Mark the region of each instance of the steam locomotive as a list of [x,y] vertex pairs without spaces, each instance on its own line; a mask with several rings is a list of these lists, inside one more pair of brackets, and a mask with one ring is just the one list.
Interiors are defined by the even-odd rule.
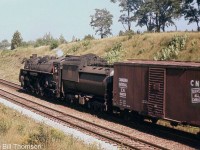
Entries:
[[112,109],[112,89],[114,69],[106,63],[106,61],[99,57],[95,55],[91,54],[80,56],[69,56],[57,58],[48,56],[42,57],[38,57],[34,53],[31,58],[25,61],[24,69],[21,69],[19,79],[23,88],[28,91],[35,93],[42,96],[46,95],[47,96],[59,98],[64,98],[69,101],[78,103],[82,105],[86,105],[89,107],[96,107],[94,108],[107,111]]
[[80,56],[75,56],[69,55],[59,58],[47,56],[43,57],[39,57],[35,54],[25,61],[24,69],[20,69],[19,80],[24,90],[34,93],[41,96],[45,96],[54,97],[83,105],[94,110],[111,112],[116,111],[132,118],[147,118],[155,122],[159,119],[164,119],[170,121],[172,125],[183,124],[188,124],[196,126],[200,126],[200,63],[190,62],[160,61],[152,61],[130,60],[123,62],[117,62],[109,66],[105,60],[93,54],[88,54]]

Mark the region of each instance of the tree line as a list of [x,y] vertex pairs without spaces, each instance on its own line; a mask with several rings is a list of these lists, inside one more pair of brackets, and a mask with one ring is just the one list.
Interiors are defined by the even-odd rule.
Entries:
[[23,41],[23,39],[21,33],[18,31],[16,31],[13,35],[12,40],[11,38],[11,43],[7,42],[9,41],[5,39],[0,42],[0,49],[10,49],[12,50],[17,48],[18,47],[27,47],[31,45],[32,46],[37,47],[41,46],[45,46],[49,45],[50,47],[50,49],[54,49],[54,48],[58,47],[59,44],[62,44],[67,43],[67,42],[64,37],[63,35],[59,35],[61,36],[57,39],[53,37],[50,33],[46,33],[43,37],[39,38],[34,41],[27,41],[29,42]]
[[[161,32],[161,31],[165,32],[166,27],[172,26],[176,27],[175,20],[183,17],[189,22],[187,24],[196,23],[197,27],[197,31],[200,31],[200,24],[199,26],[200,18],[200,0],[110,0],[111,3],[119,4],[121,15],[117,21],[121,22],[126,32],[127,31],[131,31],[132,27],[132,23],[135,22],[136,26],[143,27],[145,26],[147,32]],[[105,9],[95,9],[95,14],[90,16],[91,20],[90,24],[95,30],[96,34],[99,34],[103,38],[111,34],[111,28],[110,28],[113,23],[112,18],[113,20],[113,15],[109,11]]]
[[[5,39],[1,41],[0,42],[0,50],[2,50],[11,49],[11,50],[15,49],[19,47],[26,47],[31,46],[36,47],[45,46],[49,46],[51,50],[52,49],[56,48],[61,44],[65,44],[69,42],[64,38],[65,37],[61,34],[59,38],[54,38],[51,34],[50,32],[45,34],[43,37],[39,38],[34,41],[27,41],[29,42],[23,41],[23,39],[21,33],[19,31],[15,31],[13,35],[11,40],[11,44],[8,40]],[[89,34],[84,36],[83,40],[91,40],[96,39],[91,35]],[[73,36],[71,42],[76,42],[81,40],[74,37],[76,36]]]

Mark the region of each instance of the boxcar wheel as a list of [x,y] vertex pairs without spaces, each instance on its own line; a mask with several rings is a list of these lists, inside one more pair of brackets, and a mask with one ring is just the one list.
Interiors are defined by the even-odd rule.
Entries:
[[200,130],[197,134],[197,137],[200,138]]
[[170,122],[170,125],[174,127],[178,126],[178,123],[176,122]]
[[124,110],[122,113],[123,115],[123,119],[128,122],[131,120],[131,115],[128,110]]

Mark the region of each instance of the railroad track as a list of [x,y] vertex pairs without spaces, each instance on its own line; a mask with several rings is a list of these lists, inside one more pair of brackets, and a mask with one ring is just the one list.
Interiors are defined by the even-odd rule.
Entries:
[[4,85],[12,88],[15,89],[19,90],[22,89],[20,85],[7,81],[3,79],[0,79],[0,83]]
[[[85,120],[60,111],[43,105],[24,98],[14,94],[8,92],[4,90],[0,89],[0,97],[2,97],[16,104],[24,107],[41,115],[54,120],[61,123],[72,127],[85,132],[88,134],[93,135],[97,137],[102,140],[107,141],[111,143],[119,145],[120,148],[131,149],[167,149],[165,148],[160,146],[143,140],[115,130],[96,124]],[[10,87],[17,88],[16,84],[10,83],[8,81],[4,82],[5,80],[3,82],[8,86]],[[2,80],[0,80],[0,84],[1,82]]]

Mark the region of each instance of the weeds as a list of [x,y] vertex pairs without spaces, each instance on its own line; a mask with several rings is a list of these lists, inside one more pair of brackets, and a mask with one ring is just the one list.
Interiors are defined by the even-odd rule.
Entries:
[[[41,145],[41,146],[43,150],[66,149],[71,149],[80,150],[78,149],[87,150],[96,150],[100,148],[94,144],[86,145],[81,141],[77,139],[72,136],[67,136],[62,132],[56,129],[54,129],[50,127],[48,127],[41,123],[36,123],[31,119],[25,116],[24,116],[17,112],[2,105],[0,105],[0,142],[11,143],[15,143],[21,145]],[[6,111],[5,115],[2,110],[6,110]],[[16,120],[16,116],[19,116]]]
[[5,135],[9,130],[11,127],[12,122],[11,124],[11,122],[3,118],[0,120],[0,134],[1,134]]
[[17,126],[17,130],[19,134],[23,134],[25,129],[25,125],[23,124],[21,124]]
[[191,44],[191,48],[189,52],[192,53],[198,50],[197,41],[196,40],[192,40]]
[[146,41],[149,37],[150,36],[145,36],[143,39],[143,41]]
[[138,51],[137,55],[139,55],[145,52],[145,49],[142,49]]
[[73,45],[72,48],[69,49],[69,52],[77,52],[79,50],[80,46],[78,45]]
[[6,114],[7,112],[7,108],[5,107],[4,106],[1,110],[3,114]]
[[26,139],[25,144],[36,145],[42,144],[46,146],[44,147],[48,147],[51,142],[51,140],[50,133],[48,128],[45,130],[43,125],[40,125],[38,129],[38,132],[34,133],[30,133],[27,140]]
[[89,40],[85,40],[81,43],[83,47],[87,49],[87,48],[90,44],[90,41]]
[[53,129],[49,132],[51,132],[51,136],[53,141],[60,142],[63,140],[64,140],[65,136],[63,133],[55,129]]
[[29,133],[28,137],[24,142],[24,144],[36,145],[40,145],[38,144],[45,146],[46,148],[50,147],[56,143],[63,141],[65,138],[65,137],[64,133],[61,132],[55,129],[46,128],[44,125],[40,125],[37,131],[38,132],[30,133]]

